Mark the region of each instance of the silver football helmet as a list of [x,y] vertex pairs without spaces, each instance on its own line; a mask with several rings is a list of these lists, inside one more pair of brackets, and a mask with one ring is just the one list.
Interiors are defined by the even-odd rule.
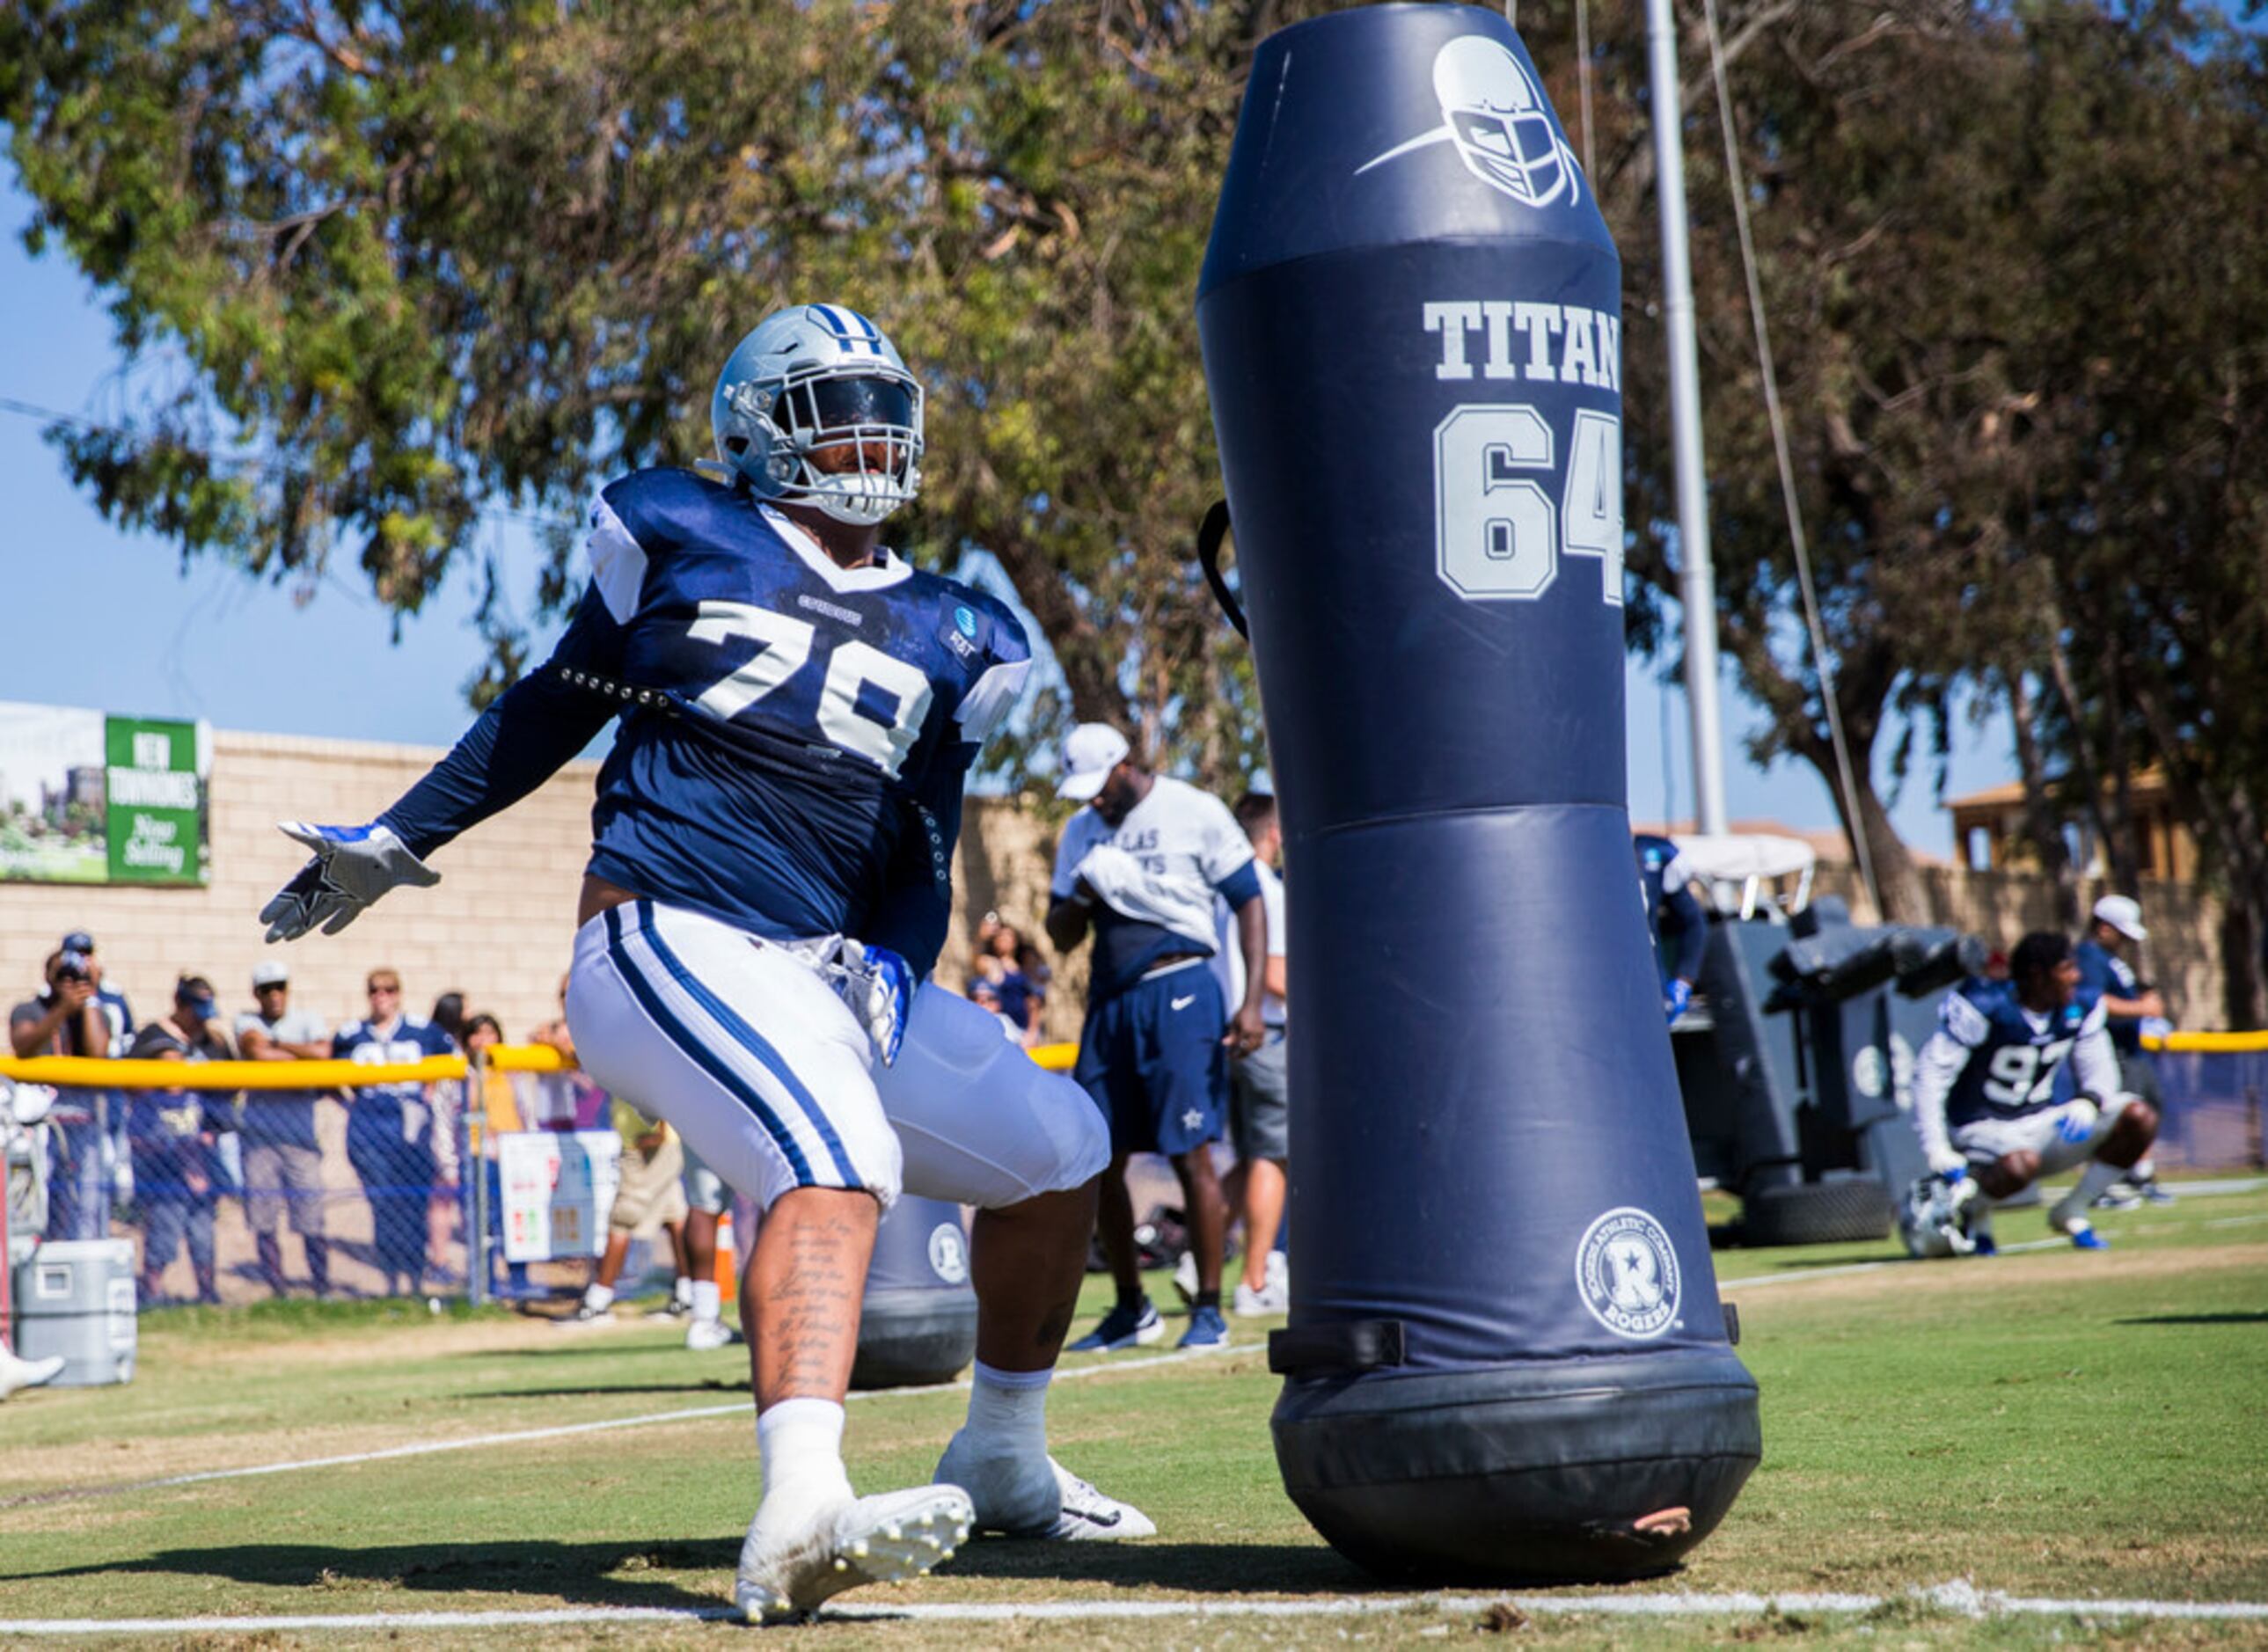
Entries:
[[1970,1204],[1980,1195],[1973,1178],[1949,1183],[1932,1174],[1912,1182],[1897,1213],[1901,1235],[1911,1255],[1918,1259],[1969,1256],[1975,1252],[1977,1244],[1970,1230]]
[[[725,364],[712,396],[712,428],[719,459],[763,498],[807,503],[839,521],[863,526],[880,522],[918,495],[924,393],[893,344],[869,319],[841,305],[818,304],[792,307],[768,317],[740,341]],[[850,461],[839,468],[815,457],[846,452]]]

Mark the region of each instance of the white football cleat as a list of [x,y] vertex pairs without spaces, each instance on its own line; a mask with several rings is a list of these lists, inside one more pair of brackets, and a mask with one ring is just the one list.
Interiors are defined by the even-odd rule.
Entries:
[[64,1356],[53,1355],[35,1360],[26,1360],[18,1355],[4,1343],[0,1343],[0,1399],[19,1391],[45,1384],[59,1374],[66,1362]]
[[1155,1535],[1155,1525],[1139,1511],[1107,1496],[1049,1457],[1025,1454],[979,1456],[964,1428],[954,1435],[935,1472],[938,1480],[964,1488],[971,1499],[976,1531],[1016,1538],[1052,1540],[1116,1539]]
[[1233,1312],[1239,1317],[1260,1317],[1287,1313],[1289,1307],[1288,1289],[1271,1281],[1257,1290],[1240,1281],[1235,1288],[1233,1299]]
[[1061,1498],[1061,1508],[1053,1529],[1040,1535],[1057,1540],[1119,1540],[1155,1536],[1155,1524],[1133,1506],[1112,1499],[1049,1457],[1049,1464],[1056,1477]]
[[733,1599],[750,1624],[804,1616],[836,1594],[858,1586],[904,1581],[925,1574],[951,1555],[969,1533],[974,1517],[968,1496],[956,1486],[931,1486],[822,1505],[806,1521],[785,1534],[762,1531],[762,1510],[751,1526],[738,1564]]
[[742,1332],[718,1320],[696,1319],[687,1329],[684,1344],[688,1350],[703,1352],[718,1350],[745,1340]]

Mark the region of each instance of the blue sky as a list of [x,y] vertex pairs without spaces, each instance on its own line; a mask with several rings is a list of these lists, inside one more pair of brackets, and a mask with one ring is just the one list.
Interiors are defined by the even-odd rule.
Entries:
[[[36,418],[0,410],[0,495],[9,501],[5,603],[0,603],[0,697],[137,714],[204,717],[218,727],[439,745],[452,742],[468,717],[460,689],[483,657],[472,621],[477,558],[471,557],[424,614],[405,620],[398,645],[390,640],[392,621],[349,561],[301,604],[288,589],[260,584],[210,558],[187,565],[170,542],[114,530],[66,480]],[[88,284],[58,253],[32,261],[19,239],[29,209],[11,173],[0,180],[0,307],[11,319],[11,349],[0,361],[0,399],[94,418],[111,410],[120,363],[105,309]],[[1631,804],[1634,818],[1649,821],[1692,811],[1684,698],[1634,662],[1628,670]],[[1757,715],[1727,679],[1728,810],[1734,819],[1766,818],[1803,828],[1834,825],[1829,793],[1807,766],[1786,762],[1763,771],[1744,760],[1740,732]],[[1992,785],[2014,774],[2004,722],[1956,727],[1949,795]],[[1925,776],[1909,782],[1893,813],[1909,844],[1928,854],[1950,855],[1951,826]],[[523,527],[504,523],[483,530],[480,547],[501,558],[521,613],[531,606],[539,554]]]

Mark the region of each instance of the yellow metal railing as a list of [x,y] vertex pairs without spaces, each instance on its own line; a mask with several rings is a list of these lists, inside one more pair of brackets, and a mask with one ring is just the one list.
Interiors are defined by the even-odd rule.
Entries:
[[[0,1077],[61,1088],[214,1090],[335,1090],[381,1084],[455,1080],[466,1077],[469,1063],[463,1055],[443,1055],[409,1063],[379,1065],[344,1061],[188,1061],[67,1057],[0,1058]],[[492,1071],[541,1074],[568,1071],[572,1065],[549,1045],[495,1046],[486,1053],[485,1064]],[[1068,1071],[1076,1059],[1076,1044],[1040,1045],[1028,1053],[1036,1063],[1050,1071]]]

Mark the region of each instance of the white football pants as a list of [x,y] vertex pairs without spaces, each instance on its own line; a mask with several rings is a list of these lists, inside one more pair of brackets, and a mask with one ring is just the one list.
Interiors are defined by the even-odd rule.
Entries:
[[1005,1039],[996,1017],[926,981],[917,990],[898,1061],[880,1068],[864,1029],[817,969],[821,945],[770,943],[707,916],[642,899],[608,909],[577,933],[566,1010],[582,1066],[605,1089],[671,1122],[700,1160],[762,1210],[787,1190],[807,1186],[866,1189],[887,1206],[902,1188],[924,1197],[995,1209],[1084,1184],[1108,1163],[1108,1134],[1101,1115],[1078,1085],[1039,1068]]

